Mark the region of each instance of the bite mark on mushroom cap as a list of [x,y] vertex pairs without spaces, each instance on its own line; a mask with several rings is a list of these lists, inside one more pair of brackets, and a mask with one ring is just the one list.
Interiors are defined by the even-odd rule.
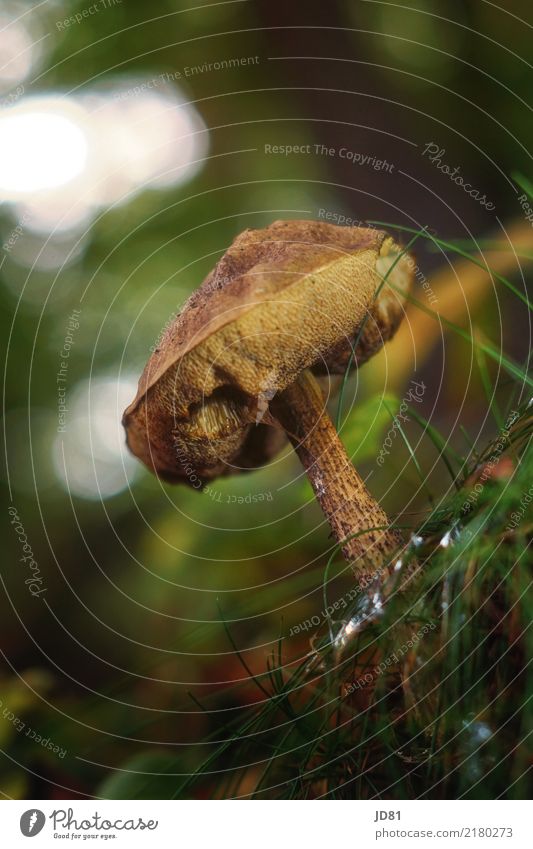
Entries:
[[383,276],[402,250],[386,232],[368,228],[350,228],[310,221],[278,221],[263,230],[247,230],[237,238],[167,330],[157,351],[151,356],[140,380],[137,396],[123,415],[129,448],[149,467],[164,479],[188,481],[181,457],[186,456],[198,476],[204,480],[266,462],[277,452],[283,441],[283,433],[270,427],[262,412],[261,423],[257,426],[258,412],[265,399],[285,390],[306,368],[318,373],[343,371],[350,356],[353,341],[367,312],[369,317],[356,351],[355,364],[365,360],[393,335],[403,316],[403,303],[413,275],[404,257],[400,259],[375,302],[374,296]]

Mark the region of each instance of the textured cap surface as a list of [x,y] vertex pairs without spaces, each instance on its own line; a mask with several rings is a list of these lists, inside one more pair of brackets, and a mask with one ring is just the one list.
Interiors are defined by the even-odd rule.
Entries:
[[318,374],[343,372],[352,351],[353,340],[366,314],[368,318],[356,351],[355,366],[367,359],[394,333],[402,318],[404,297],[412,278],[407,257],[401,257],[375,300],[376,291],[392,264],[397,260],[401,249],[385,232],[368,228],[351,228],[310,221],[278,221],[263,230],[246,230],[237,238],[165,332],[159,347],[146,364],[135,399],[123,414],[129,448],[162,478],[191,482],[192,476],[204,480],[226,473],[263,464],[279,450],[284,435],[268,424],[268,400],[291,384],[303,369],[310,368]]

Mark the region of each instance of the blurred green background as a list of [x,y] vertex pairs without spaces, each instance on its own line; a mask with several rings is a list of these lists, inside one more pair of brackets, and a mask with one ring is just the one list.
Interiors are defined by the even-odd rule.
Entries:
[[[22,3],[5,1],[0,12],[2,50],[0,132],[1,307],[5,358],[6,548],[3,569],[0,693],[0,788],[7,797],[41,798],[143,794],[142,787],[115,786],[127,769],[156,773],[171,761],[175,774],[193,771],[205,755],[205,740],[224,720],[262,698],[229,640],[223,617],[250,670],[261,674],[279,635],[322,609],[322,576],[333,546],[320,513],[290,449],[260,472],[218,481],[203,495],[157,481],[125,452],[119,419],[160,331],[240,231],[280,218],[338,216],[423,228],[462,245],[525,227],[515,175],[531,175],[531,7],[523,0],[507,0],[504,10],[483,0],[413,2],[407,6],[363,0],[292,4],[269,0],[200,4],[189,10],[177,2]],[[417,459],[398,438],[390,462],[379,468],[374,461],[412,375],[427,386],[419,410],[459,452],[468,452],[462,425],[481,443],[499,426],[487,397],[487,375],[504,410],[511,380],[496,364],[482,364],[469,341],[438,328],[411,376],[371,364],[348,382],[341,437],[388,513],[414,529],[431,501],[449,492],[449,474],[414,419],[405,427]],[[438,269],[448,268],[446,293],[460,303],[460,325],[522,364],[530,350],[529,323],[522,301],[506,287],[491,283],[469,311],[469,279],[453,276],[455,259],[421,238],[414,248],[421,273],[431,281]],[[24,581],[29,573],[7,507],[14,505],[46,591],[33,597]],[[443,159],[494,205],[490,210],[468,195],[423,153],[428,144],[438,145]],[[341,563],[329,589],[333,598],[347,591],[352,581]],[[525,248],[505,269],[521,292]],[[288,642],[287,658],[299,657],[309,649],[309,635]],[[304,145],[300,153],[267,152],[275,146]]]

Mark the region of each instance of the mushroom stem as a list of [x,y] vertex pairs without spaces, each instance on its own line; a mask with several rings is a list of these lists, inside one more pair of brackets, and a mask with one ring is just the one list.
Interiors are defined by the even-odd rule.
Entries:
[[284,428],[304,468],[335,538],[339,543],[354,534],[370,529],[374,529],[346,541],[342,548],[342,553],[352,566],[357,578],[367,580],[381,570],[390,556],[403,543],[399,532],[391,528],[388,517],[369,492],[353,465],[326,410],[320,387],[310,371],[306,370],[285,390],[273,399],[270,406],[273,415]]

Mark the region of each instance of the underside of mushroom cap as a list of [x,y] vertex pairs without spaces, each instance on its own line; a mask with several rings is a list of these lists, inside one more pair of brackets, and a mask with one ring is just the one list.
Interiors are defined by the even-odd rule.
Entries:
[[363,328],[358,326],[350,338],[342,340],[336,349],[332,349],[325,361],[316,363],[311,370],[317,375],[331,374],[336,375],[344,373],[349,364],[351,368],[358,368],[366,362],[376,353],[393,337],[403,318],[405,299],[413,284],[415,264],[411,255],[404,253],[402,248],[388,235],[383,241],[376,262],[379,291],[369,309]]
[[202,480],[263,464],[279,450],[284,435],[268,425],[268,401],[279,391],[286,389],[306,367],[321,373],[342,371],[351,353],[354,338],[366,314],[370,313],[356,351],[355,361],[363,361],[392,336],[402,317],[404,296],[412,277],[405,257],[401,257],[375,301],[374,296],[385,273],[399,256],[400,249],[385,232],[369,228],[347,228],[310,221],[279,221],[262,230],[248,230],[239,235],[198,290],[194,292],[167,331],[140,378],[138,394],[123,416],[129,448],[162,478],[191,482],[192,474]]

